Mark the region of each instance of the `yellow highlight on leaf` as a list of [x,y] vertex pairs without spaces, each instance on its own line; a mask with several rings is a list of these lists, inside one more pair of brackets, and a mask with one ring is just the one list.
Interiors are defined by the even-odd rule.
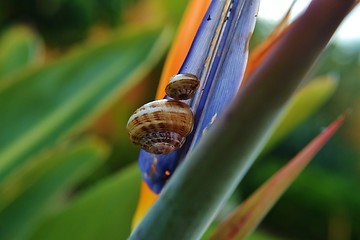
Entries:
[[304,121],[323,105],[333,95],[337,88],[338,80],[335,76],[331,75],[324,75],[315,78],[308,83],[302,88],[292,97],[287,105],[285,110],[274,131],[267,143],[264,150],[263,149],[263,154],[275,145],[289,133]]

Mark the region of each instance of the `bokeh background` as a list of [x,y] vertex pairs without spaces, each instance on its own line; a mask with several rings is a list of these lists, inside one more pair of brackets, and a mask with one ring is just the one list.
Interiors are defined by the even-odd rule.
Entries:
[[[259,230],[251,239],[360,239],[360,91],[360,41],[353,34],[351,38],[339,36],[332,42],[304,81],[304,84],[317,76],[330,74],[338,79],[336,90],[329,100],[265,154],[260,157],[217,218],[218,222],[243,199],[251,193],[298,152],[329,123],[344,111],[352,112],[342,128],[316,157],[276,205],[261,224]],[[135,29],[141,30],[144,26],[169,29],[169,39],[173,37],[186,5],[186,1],[144,0],[16,0],[1,0],[0,8],[0,91],[27,71],[38,69],[100,44],[112,43],[114,37]],[[90,135],[100,139],[107,147],[109,151],[104,160],[67,190],[65,196],[49,205],[44,216],[56,214],[78,197],[117,174],[137,160],[138,148],[128,141],[125,126],[128,118],[137,107],[153,99],[166,55],[166,51],[159,51],[157,61],[133,84],[116,97],[77,132],[70,137],[57,139],[56,144],[77,140]],[[275,10],[264,7],[260,10],[259,19],[251,44],[252,49],[258,44],[271,32],[277,21],[269,13]],[[41,224],[46,224],[47,218],[43,217],[42,221],[36,221],[28,231],[33,239],[42,239],[31,234],[41,231]],[[274,14],[279,17],[287,11],[290,1],[278,1],[272,8],[282,11]],[[9,100],[0,102],[0,109],[12,102],[12,96],[7,96]],[[307,1],[298,1],[295,13],[301,11],[299,6],[306,6]],[[54,145],[51,145],[32,154],[34,158]],[[136,197],[129,209],[129,214],[133,213],[136,203]],[[139,180],[131,186],[134,192],[138,191]],[[4,221],[0,226],[0,239],[2,229],[6,228]],[[118,239],[112,234],[103,239]],[[170,39],[165,45],[165,49],[169,49]],[[25,126],[31,116],[25,116]],[[356,19],[348,22],[353,27]],[[23,108],[14,110],[22,113]],[[355,27],[352,31],[360,33]],[[0,121],[5,117],[0,115]],[[87,217],[97,217],[91,214]],[[125,227],[129,228],[130,222]]]

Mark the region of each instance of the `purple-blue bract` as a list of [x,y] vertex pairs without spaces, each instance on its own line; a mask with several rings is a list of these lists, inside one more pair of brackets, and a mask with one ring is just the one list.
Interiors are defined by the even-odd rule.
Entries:
[[143,150],[140,150],[139,161],[139,166],[142,173],[143,180],[147,183],[151,190],[156,193],[160,193],[160,192],[171,175],[175,170],[179,162],[178,152],[176,151],[166,155],[157,155],[149,153]]
[[[204,18],[193,42],[186,59],[178,73],[190,73],[198,76],[201,82],[200,87],[191,101],[188,102],[194,113],[195,123],[193,132],[187,138],[186,142],[182,148],[172,153],[165,155],[156,155],[140,150],[139,163],[143,179],[155,193],[160,193],[165,184],[174,172],[179,163],[183,160],[213,123],[229,105],[237,93],[244,74],[248,54],[247,50],[248,38],[252,29],[252,25],[245,22],[248,18],[248,14],[255,14],[256,10],[256,6],[249,1],[233,0],[235,1],[223,0],[213,0]],[[209,56],[211,57],[210,65],[206,65]],[[222,31],[216,31],[220,27]],[[226,12],[224,16],[224,8]]]

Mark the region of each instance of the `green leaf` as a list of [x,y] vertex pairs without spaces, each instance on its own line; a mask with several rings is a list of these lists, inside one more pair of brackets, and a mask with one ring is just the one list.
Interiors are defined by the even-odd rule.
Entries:
[[140,189],[141,177],[138,166],[134,164],[108,179],[101,182],[96,186],[81,196],[65,208],[64,210],[43,222],[31,239],[41,240],[42,239],[46,240],[50,239],[55,240],[71,239],[84,240],[99,240],[126,239],[130,232],[131,219],[134,213]]
[[149,72],[159,60],[168,45],[169,31],[161,31],[157,29],[139,29],[133,30],[125,29],[117,35],[112,37],[110,41],[95,47],[81,49],[72,55],[31,72],[25,74],[10,85],[0,87],[0,102],[7,103],[0,106],[1,123],[0,128],[1,135],[0,140],[0,181],[19,164],[40,150],[54,143],[61,137],[65,137],[70,133],[82,131],[93,118],[117,99]]
[[270,179],[264,184],[232,213],[216,230],[209,238],[211,240],[239,239],[245,239],[248,235],[252,233],[259,223],[286,190],[311,160],[314,156],[332,136],[341,125],[344,119],[344,115],[342,115],[312,141],[298,154],[287,164],[281,169]]
[[5,79],[5,77],[10,75],[30,64],[42,60],[43,46],[41,39],[35,34],[32,30],[25,26],[16,26],[12,27],[3,33],[0,38],[0,81]]
[[290,100],[286,107],[284,112],[281,117],[273,133],[268,141],[263,153],[268,151],[282,139],[291,131],[317,110],[332,96],[336,89],[338,84],[338,80],[332,75],[325,75],[316,78],[312,80],[297,92],[295,94]]
[[108,155],[107,149],[101,141],[91,138],[76,143],[66,144],[51,151],[46,152],[39,157],[27,162],[19,167],[1,182],[0,189],[1,200],[0,203],[0,238],[3,240],[25,239],[44,215],[50,206],[56,202],[63,194],[80,181],[101,164],[103,159]]
[[[307,72],[322,51],[341,22],[353,7],[355,0],[340,1],[336,0],[313,0],[309,7],[279,38],[265,59],[249,77],[247,82],[225,114],[217,117],[218,120],[214,123],[205,136],[177,169],[168,182],[156,202],[138,226],[132,233],[129,239],[199,239],[222,205],[230,196],[247,171],[261,151],[269,137],[283,109]],[[256,1],[245,1],[254,5]]]
[[263,232],[259,231],[254,232],[251,236],[248,236],[250,237],[246,240],[280,240],[283,238],[279,238],[275,236],[271,235],[268,233]]

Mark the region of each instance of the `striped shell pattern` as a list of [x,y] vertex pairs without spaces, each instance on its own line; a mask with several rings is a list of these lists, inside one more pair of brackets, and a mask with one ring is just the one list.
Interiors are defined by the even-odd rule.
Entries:
[[185,141],[185,137],[191,133],[193,126],[194,119],[193,114],[188,105],[180,101],[166,99],[162,99],[148,103],[137,109],[128,121],[127,128],[129,135],[131,141],[150,153],[157,154],[167,154],[181,147]]
[[192,97],[197,89],[198,89],[200,82],[199,80],[195,75],[186,73],[184,74],[178,74],[172,77],[167,85],[165,90],[167,95],[172,98],[178,100],[184,100],[192,98]]

